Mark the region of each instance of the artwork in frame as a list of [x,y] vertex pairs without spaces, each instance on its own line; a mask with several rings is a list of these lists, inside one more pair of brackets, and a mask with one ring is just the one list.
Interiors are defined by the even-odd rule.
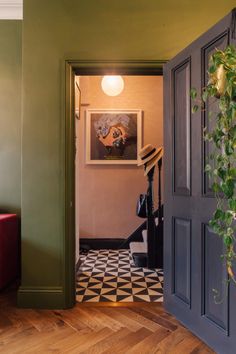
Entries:
[[75,103],[74,101],[75,107],[75,118],[79,120],[80,119],[81,103],[81,90],[79,86],[79,84],[76,79],[75,82]]
[[137,109],[115,109],[111,110],[107,109],[88,109],[86,112],[86,164],[138,164],[138,152],[141,148],[142,128],[142,111]]

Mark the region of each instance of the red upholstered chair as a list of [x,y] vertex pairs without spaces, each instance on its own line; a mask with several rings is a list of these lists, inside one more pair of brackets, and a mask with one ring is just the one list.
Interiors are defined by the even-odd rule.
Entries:
[[19,232],[17,215],[13,214],[0,214],[0,290],[6,286],[11,283],[15,279],[16,279],[19,274]]

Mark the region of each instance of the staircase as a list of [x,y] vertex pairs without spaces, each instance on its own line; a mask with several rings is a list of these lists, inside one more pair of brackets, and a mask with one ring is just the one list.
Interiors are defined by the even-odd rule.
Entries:
[[141,241],[137,242],[129,242],[129,246],[134,263],[136,267],[157,268],[163,268],[163,205],[161,205],[161,176],[162,158],[158,162],[158,208],[157,213],[153,211],[152,192],[152,188],[153,174],[148,176],[149,187],[147,195],[149,195],[148,211],[148,215],[147,220],[145,224],[146,228],[142,230],[142,234]]
[[142,242],[131,242],[130,245],[130,249],[132,257],[134,262],[137,267],[146,267],[147,265],[147,230],[143,230],[142,234],[143,240]]
[[[130,250],[134,263],[137,267],[147,267],[148,261],[148,241],[147,229],[143,229],[145,230],[142,230],[142,241],[138,242],[130,242],[129,244]],[[158,228],[159,220],[157,216],[155,219],[156,232],[156,236],[158,239],[158,247],[159,251],[157,257],[157,263],[156,267],[158,268],[162,268],[163,266],[163,224],[160,228],[159,226]],[[161,222],[162,224],[163,222],[163,216]]]

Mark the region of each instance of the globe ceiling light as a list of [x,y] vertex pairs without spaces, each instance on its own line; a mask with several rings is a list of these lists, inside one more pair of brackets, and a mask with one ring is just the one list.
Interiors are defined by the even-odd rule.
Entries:
[[116,96],[120,94],[123,91],[124,87],[124,81],[122,77],[118,75],[112,76],[107,75],[103,77],[101,84],[103,90],[105,94],[106,94],[109,96]]

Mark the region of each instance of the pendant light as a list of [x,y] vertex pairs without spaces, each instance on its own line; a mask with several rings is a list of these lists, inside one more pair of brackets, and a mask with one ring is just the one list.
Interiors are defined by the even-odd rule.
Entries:
[[107,75],[105,76],[104,76],[101,83],[102,89],[106,95],[107,94],[109,96],[116,96],[120,94],[123,91],[124,87],[124,81],[122,77],[118,75],[112,76]]

